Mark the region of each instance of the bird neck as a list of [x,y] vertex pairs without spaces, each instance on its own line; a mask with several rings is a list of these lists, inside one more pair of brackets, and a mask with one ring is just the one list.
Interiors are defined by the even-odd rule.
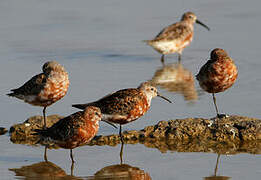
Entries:
[[90,129],[91,128],[95,130],[98,131],[99,127],[99,121],[97,120],[89,120],[87,123]]
[[187,27],[189,27],[193,32],[194,26],[194,22],[191,20],[185,19],[181,21],[181,25],[182,24]]
[[152,94],[148,93],[144,93],[144,95],[146,99],[148,106],[150,106],[152,98],[153,98]]

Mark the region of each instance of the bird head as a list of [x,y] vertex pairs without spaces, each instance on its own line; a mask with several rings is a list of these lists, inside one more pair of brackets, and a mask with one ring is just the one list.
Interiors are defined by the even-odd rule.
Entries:
[[162,98],[167,101],[171,103],[171,101],[165,97],[159,94],[158,90],[155,88],[157,87],[155,87],[148,82],[143,82],[143,84],[142,82],[138,88],[139,89],[145,93],[147,97],[147,99],[151,100],[153,98],[157,96]]

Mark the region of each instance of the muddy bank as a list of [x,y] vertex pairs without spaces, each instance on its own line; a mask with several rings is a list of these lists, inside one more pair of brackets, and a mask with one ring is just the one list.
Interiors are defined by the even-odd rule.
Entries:
[[[255,118],[251,118],[239,116],[230,116],[229,118],[217,119],[190,118],[165,121],[161,121],[157,124],[153,126],[149,126],[139,131],[124,131],[123,136],[124,142],[130,144],[135,144],[140,143],[149,148],[156,148],[162,152],[172,151],[185,152],[212,152],[220,154],[229,154],[244,153],[261,154],[261,120]],[[88,145],[104,145],[115,146],[120,143],[120,137],[117,135],[111,135],[107,136],[96,136]]]
[[[9,131],[10,137],[10,139],[13,143],[22,144],[34,145],[35,144],[39,141],[39,137],[34,135],[33,136],[34,130],[35,129],[42,129],[44,124],[43,117],[44,116],[32,116],[22,123],[16,124],[10,127]],[[64,117],[57,115],[51,115],[46,117],[46,123],[47,127],[50,127],[60,119]]]
[[[143,144],[145,147],[150,148],[154,148],[158,149],[161,153],[165,153],[169,151],[174,152],[204,152],[222,154],[229,154],[231,155],[241,153],[257,154],[261,154],[261,140],[256,141],[242,142],[234,143],[236,142],[221,142],[206,140],[207,141],[196,140],[198,139],[193,140],[177,141],[174,140],[158,139],[147,138],[143,140],[135,139],[137,140],[124,140],[125,145],[126,144]],[[104,140],[106,138],[112,138],[112,136],[103,136],[99,137],[95,137],[89,144],[86,144],[91,146],[96,145],[102,146],[106,145],[111,146],[115,146],[121,143],[120,140],[116,140],[112,142]]]
[[[144,129],[140,130],[124,131],[123,136],[124,142],[128,144],[136,144],[138,143],[143,144],[147,147],[152,148],[156,148],[163,152],[170,151],[193,152],[213,152],[221,154],[227,153],[232,154],[242,152],[261,154],[261,120],[259,119],[240,116],[229,116],[231,117],[220,119],[211,119],[195,118],[179,119],[167,121],[161,121],[155,125],[145,127]],[[41,116],[34,116],[23,123],[15,125],[10,128],[10,137],[12,142],[33,145],[39,141],[39,137],[34,135],[32,131],[34,129],[42,128],[42,120]],[[114,135],[102,136],[97,136],[87,145],[97,145],[101,146],[104,145],[115,146],[120,143],[120,138],[118,134],[112,134]],[[52,116],[48,116],[47,124],[49,126],[63,117],[56,115]]]

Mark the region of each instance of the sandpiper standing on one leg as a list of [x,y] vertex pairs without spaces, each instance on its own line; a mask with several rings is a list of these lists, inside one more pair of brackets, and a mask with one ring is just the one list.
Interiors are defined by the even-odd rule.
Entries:
[[168,54],[177,53],[178,53],[178,60],[180,63],[181,59],[181,55],[184,48],[188,46],[191,42],[193,38],[194,30],[194,26],[193,26],[195,22],[201,25],[210,31],[209,27],[204,24],[198,20],[195,14],[191,12],[186,12],[182,17],[180,22],[178,22],[168,26],[161,31],[153,40],[144,40],[146,41],[148,45],[152,46],[155,50],[161,54],[162,54],[161,59],[161,61],[164,65],[164,55]]
[[16,89],[11,89],[12,93],[7,94],[8,96],[12,96],[25,101],[25,102],[35,106],[40,106],[44,107],[43,110],[44,124],[44,128],[46,128],[46,114],[45,112],[47,107],[54,103],[65,96],[67,92],[69,85],[69,81],[68,74],[63,66],[58,63],[59,62],[53,61],[49,61],[44,64],[42,68],[43,72],[33,77],[22,86]]
[[217,49],[212,50],[210,58],[211,59],[207,61],[207,63],[202,66],[199,72],[196,76],[197,79],[202,89],[209,93],[212,93],[214,103],[218,119],[223,117],[227,115],[219,114],[219,112],[216,103],[215,93],[223,92],[224,91],[232,86],[235,82],[237,78],[238,74],[237,68],[233,61],[228,55],[225,50],[219,48],[215,48]]
[[76,104],[71,106],[81,109],[83,109],[89,106],[95,106],[100,108],[102,113],[102,119],[110,122],[120,124],[119,134],[122,141],[121,130],[121,125],[126,124],[135,120],[142,116],[147,112],[150,107],[152,98],[158,96],[170,102],[172,102],[159,94],[156,88],[147,82],[143,82],[138,88],[132,88],[120,90],[114,93],[108,95],[97,101],[85,104]]

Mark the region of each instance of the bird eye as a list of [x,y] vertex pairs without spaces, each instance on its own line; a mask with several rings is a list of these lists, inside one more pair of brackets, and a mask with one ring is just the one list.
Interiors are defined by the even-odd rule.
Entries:
[[151,91],[154,91],[154,88],[151,88]]

